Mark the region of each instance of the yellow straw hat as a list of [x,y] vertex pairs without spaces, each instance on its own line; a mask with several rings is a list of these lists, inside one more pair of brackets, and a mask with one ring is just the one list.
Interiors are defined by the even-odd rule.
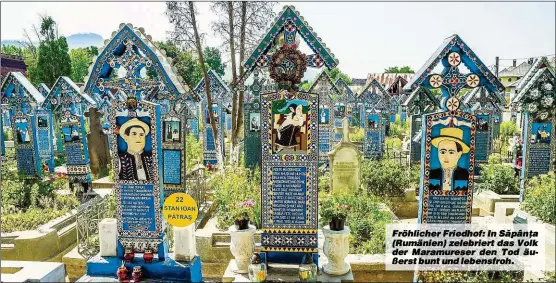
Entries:
[[438,145],[441,141],[448,140],[453,141],[461,145],[463,153],[468,153],[470,149],[469,146],[464,143],[462,139],[463,137],[463,132],[461,129],[452,127],[448,127],[440,130],[440,135],[434,138],[431,142],[433,146],[438,147]]
[[122,136],[126,134],[125,133],[126,129],[132,126],[138,126],[142,128],[145,132],[145,136],[149,134],[150,128],[145,122],[143,122],[136,118],[134,118],[129,120],[122,125],[119,130],[119,134]]

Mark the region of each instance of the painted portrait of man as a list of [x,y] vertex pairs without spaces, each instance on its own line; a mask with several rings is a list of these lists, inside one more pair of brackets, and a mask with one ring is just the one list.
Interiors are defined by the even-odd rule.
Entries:
[[120,164],[119,179],[137,181],[142,180],[147,181],[151,181],[154,176],[153,173],[153,164],[152,151],[145,149],[147,136],[149,135],[150,129],[148,124],[136,118],[132,118],[124,123],[119,130],[119,136],[125,141],[127,148],[125,151],[121,150],[118,153]]
[[446,128],[440,129],[440,135],[432,139],[431,142],[432,146],[436,148],[438,153],[438,161],[440,167],[431,169],[429,177],[429,190],[456,191],[465,191],[468,189],[469,173],[468,169],[460,167],[458,164],[463,155],[468,153],[470,150],[469,146],[463,141],[463,130],[453,127],[448,127]]

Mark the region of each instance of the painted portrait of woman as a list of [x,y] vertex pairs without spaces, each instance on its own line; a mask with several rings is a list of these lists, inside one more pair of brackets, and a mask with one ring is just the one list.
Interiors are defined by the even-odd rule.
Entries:
[[293,149],[294,151],[301,150],[305,150],[307,143],[304,127],[307,126],[306,118],[306,114],[303,113],[303,105],[295,101],[290,101],[286,106],[278,110],[279,113],[275,113],[279,118],[275,119],[273,127],[276,134],[274,142],[274,147],[275,153],[281,152],[285,149]]

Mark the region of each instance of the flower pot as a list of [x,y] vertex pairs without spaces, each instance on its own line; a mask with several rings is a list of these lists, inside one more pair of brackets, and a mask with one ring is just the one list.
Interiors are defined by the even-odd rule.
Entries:
[[228,228],[231,237],[230,250],[236,261],[237,269],[232,271],[239,273],[248,273],[248,269],[251,257],[255,249],[255,245],[254,236],[256,230],[255,226],[250,225],[247,229],[240,230],[236,228],[236,224]]
[[339,230],[333,230],[329,227],[325,226],[322,230],[325,237],[325,241],[323,247],[323,251],[326,256],[328,260],[323,269],[325,273],[333,275],[341,275],[345,274],[349,272],[350,268],[349,264],[344,261],[349,252],[349,239],[350,231],[349,227],[345,227],[345,229]]
[[249,219],[244,219],[242,220],[235,220],[235,225],[237,230],[245,230],[249,228]]
[[333,217],[329,223],[330,230],[335,231],[340,231],[344,230],[345,220],[344,218]]

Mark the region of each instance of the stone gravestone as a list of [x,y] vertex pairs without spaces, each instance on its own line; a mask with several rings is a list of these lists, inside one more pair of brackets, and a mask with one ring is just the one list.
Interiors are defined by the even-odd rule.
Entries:
[[319,111],[318,115],[319,119],[318,121],[319,129],[319,167],[323,164],[329,165],[329,158],[328,153],[331,150],[333,139],[332,135],[334,134],[333,127],[333,123],[335,120],[334,114],[335,104],[333,100],[333,96],[335,97],[341,93],[334,84],[326,71],[322,71],[308,91],[310,93],[319,93]]
[[[442,111],[423,115],[422,133],[422,151],[420,199],[418,215],[418,223],[471,223],[474,180],[473,176],[475,147],[475,135],[477,123],[477,118],[472,113],[461,112],[458,94],[463,88],[472,88],[484,86],[490,91],[500,91],[505,88],[490,71],[477,57],[458,35],[453,35],[445,40],[441,47],[437,50],[420,70],[406,85],[406,90],[412,91],[420,87],[429,89],[438,88],[442,91]],[[444,68],[441,73],[431,73],[441,61]],[[461,63],[469,70],[475,70],[467,73],[460,72]]]
[[429,90],[425,88],[417,87],[409,96],[402,105],[406,108],[409,115],[410,135],[410,164],[421,163],[421,138],[422,134],[421,130],[422,120],[422,115],[436,111],[440,106],[438,100],[431,94]]
[[40,158],[40,162],[42,169],[54,173],[54,137],[53,120],[51,111],[46,109],[37,109],[35,112],[36,135],[37,145],[38,154]]
[[361,153],[356,146],[351,143],[349,139],[349,132],[354,133],[357,131],[357,127],[350,128],[348,119],[344,117],[343,120],[343,127],[335,129],[343,132],[343,138],[336,146],[333,151],[329,152],[331,167],[331,173],[330,180],[331,178],[330,191],[333,193],[340,192],[344,192],[349,190],[356,191],[360,188],[361,162]]
[[523,152],[523,156],[524,160],[521,172],[520,193],[520,201],[523,201],[523,195],[527,179],[543,174],[546,174],[554,169],[554,158],[556,155],[556,142],[553,136],[556,129],[556,118],[554,115],[554,109],[556,102],[556,76],[550,66],[546,57],[542,57],[534,62],[531,68],[522,79],[517,87],[518,93],[514,98],[514,102],[520,106],[524,112],[524,125],[522,129],[522,138],[524,143]]
[[261,115],[260,94],[264,80],[259,79],[259,71],[255,69],[254,76],[254,80],[250,88],[250,94],[246,96],[246,101],[244,105],[244,167],[253,169],[257,167],[261,169],[261,138],[260,134],[261,128]]
[[[300,264],[304,253],[312,253],[314,260],[318,261],[318,161],[319,153],[318,140],[319,134],[318,119],[319,95],[297,91],[307,67],[319,68],[325,65],[328,69],[336,67],[338,62],[292,6],[286,6],[267,34],[244,64],[247,73],[245,77],[256,68],[269,68],[270,76],[277,84],[278,91],[261,95],[261,142],[262,150],[261,191],[262,210],[269,213],[263,213],[261,222],[262,228],[262,256],[266,262],[275,263]],[[297,49],[296,38],[299,34],[316,54],[305,55]],[[283,34],[283,45],[271,55],[267,54],[279,34]]]
[[[100,117],[106,114],[99,112],[95,107],[89,109],[89,111],[85,113],[85,117],[89,117],[89,123],[90,131],[87,135],[87,142],[90,158],[90,166],[92,174],[100,174],[102,168],[108,169],[110,162],[110,154],[109,149],[108,136],[104,132],[100,122]],[[104,177],[103,175],[98,177]],[[108,170],[105,171],[108,173]]]

